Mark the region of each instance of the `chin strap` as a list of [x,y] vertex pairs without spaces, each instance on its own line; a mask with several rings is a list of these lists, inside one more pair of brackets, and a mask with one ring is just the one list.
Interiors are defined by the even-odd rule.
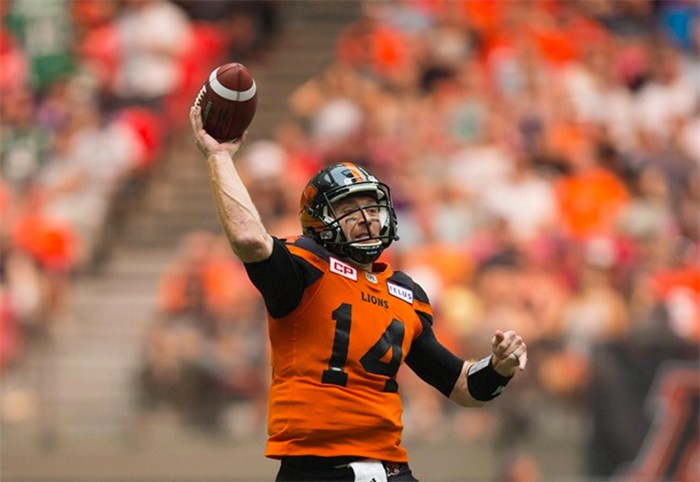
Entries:
[[376,245],[349,244],[342,247],[343,255],[361,264],[371,263],[377,260],[385,248],[381,241]]

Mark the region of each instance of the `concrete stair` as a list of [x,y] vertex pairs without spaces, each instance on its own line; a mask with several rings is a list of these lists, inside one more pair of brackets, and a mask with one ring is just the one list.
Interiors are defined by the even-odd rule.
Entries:
[[[145,193],[131,208],[123,228],[117,235],[106,261],[96,273],[79,276],[73,286],[70,306],[65,317],[53,327],[50,340],[28,355],[25,365],[6,375],[3,381],[4,392],[27,390],[37,393],[40,414],[32,421],[24,423],[3,423],[3,444],[7,449],[24,441],[30,446],[39,440],[54,446],[121,438],[134,414],[133,385],[135,372],[140,363],[145,329],[155,314],[155,298],[158,281],[167,264],[176,257],[178,244],[185,233],[199,229],[219,231],[206,169],[190,138],[176,138],[166,151],[164,160],[154,174]],[[250,64],[261,92],[252,138],[269,138],[276,124],[288,117],[286,97],[300,84],[316,74],[332,60],[337,33],[357,17],[360,2],[318,1],[279,2],[283,19],[277,46],[260,64]],[[11,476],[22,478],[22,467],[12,467]]]

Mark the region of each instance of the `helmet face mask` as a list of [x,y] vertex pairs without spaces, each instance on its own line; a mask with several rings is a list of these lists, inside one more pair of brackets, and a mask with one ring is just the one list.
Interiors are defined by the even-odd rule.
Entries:
[[[311,179],[302,193],[300,208],[300,216],[303,233],[313,238],[319,243],[335,254],[362,264],[374,262],[388,246],[397,238],[396,231],[397,223],[389,186],[380,182],[365,169],[351,163],[342,163],[330,166],[322,170]],[[371,229],[369,237],[358,240],[349,240],[342,228],[342,221],[351,216],[362,216],[366,225],[377,220],[380,226],[379,232],[373,236]],[[355,196],[369,196],[376,200],[376,204],[364,205],[338,214],[334,208],[338,202]]]

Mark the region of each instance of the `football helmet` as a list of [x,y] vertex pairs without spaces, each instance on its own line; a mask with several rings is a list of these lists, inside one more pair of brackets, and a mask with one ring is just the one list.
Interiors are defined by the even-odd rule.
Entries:
[[[350,259],[362,264],[374,262],[390,244],[397,239],[397,222],[389,186],[379,181],[367,169],[346,161],[326,167],[313,176],[302,192],[300,203],[300,218],[303,234],[307,235],[336,255]],[[367,211],[379,218],[380,230],[377,235],[371,235],[360,242],[349,240],[341,227],[341,221],[349,216],[362,215],[367,223],[368,218]],[[370,196],[377,200],[376,205],[359,207],[349,212],[343,212],[340,216],[334,211],[334,207],[339,201],[357,195]]]

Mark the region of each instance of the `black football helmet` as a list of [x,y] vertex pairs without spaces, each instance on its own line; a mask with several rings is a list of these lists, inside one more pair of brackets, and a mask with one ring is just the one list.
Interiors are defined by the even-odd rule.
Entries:
[[[300,202],[300,217],[303,234],[307,235],[336,255],[347,258],[363,264],[375,261],[390,244],[397,239],[397,221],[389,187],[378,180],[364,168],[349,162],[332,165],[323,169],[313,176],[303,191]],[[376,209],[381,225],[379,234],[355,243],[348,240],[339,222],[347,216],[360,214],[366,218],[366,209]],[[332,206],[340,200],[356,195],[367,195],[376,199],[378,204],[355,209],[338,217]]]

